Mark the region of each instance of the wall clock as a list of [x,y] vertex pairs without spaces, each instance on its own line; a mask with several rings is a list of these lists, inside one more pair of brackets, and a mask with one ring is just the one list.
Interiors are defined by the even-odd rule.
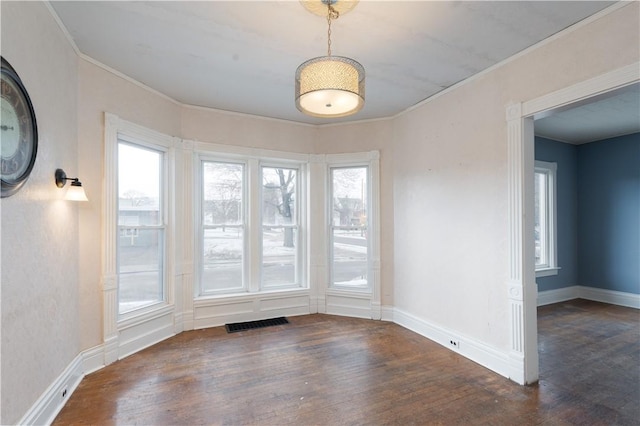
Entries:
[[1,162],[0,167],[1,189],[1,197],[7,197],[13,195],[24,185],[32,170],[36,159],[38,138],[35,113],[29,96],[20,78],[8,62],[2,56],[1,61],[1,99],[0,132]]

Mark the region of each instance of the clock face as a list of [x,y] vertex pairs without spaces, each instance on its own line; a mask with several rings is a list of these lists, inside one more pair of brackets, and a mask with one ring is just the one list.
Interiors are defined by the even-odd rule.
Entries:
[[34,110],[27,92],[17,74],[4,58],[2,59],[0,120],[0,149],[1,153],[0,170],[2,189],[2,198],[12,195],[19,190],[26,181],[34,165],[37,151],[37,130]]

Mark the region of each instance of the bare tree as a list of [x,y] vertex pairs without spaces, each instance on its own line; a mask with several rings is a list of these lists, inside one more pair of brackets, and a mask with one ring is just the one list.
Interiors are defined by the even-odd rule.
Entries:
[[242,165],[229,163],[206,163],[204,170],[205,174],[204,179],[204,199],[205,221],[211,224],[219,224],[223,226],[232,223],[236,223],[240,221],[242,213],[242,176],[243,170]]
[[130,200],[131,206],[140,206],[148,203],[148,197],[143,193],[139,191],[135,190],[129,190],[122,194],[122,199]]
[[[284,224],[291,224],[293,216],[292,208],[296,185],[296,170],[292,169],[274,168],[275,176],[263,172],[263,185],[266,190],[264,198],[264,202],[276,208]],[[289,227],[284,227],[284,234],[283,247],[294,247],[294,240],[293,229]],[[273,196],[267,196],[270,192]]]
[[[355,167],[351,168],[342,168],[334,169],[332,173],[332,181],[333,211],[339,214],[339,225],[343,226],[356,225],[361,225],[362,220],[366,217],[367,200],[366,181],[366,168],[362,167]],[[353,222],[357,220],[357,224]]]

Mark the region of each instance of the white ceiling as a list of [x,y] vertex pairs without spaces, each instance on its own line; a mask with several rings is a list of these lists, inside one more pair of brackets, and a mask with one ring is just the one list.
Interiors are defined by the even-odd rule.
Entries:
[[364,109],[354,116],[340,119],[320,119],[305,116],[296,109],[294,101],[294,74],[299,64],[310,58],[326,54],[327,32],[326,20],[309,12],[297,1],[51,1],[52,6],[81,53],[142,83],[182,103],[312,124],[319,124],[379,118],[393,116],[448,87],[474,75],[614,3],[609,1],[396,1],[361,0],[353,10],[332,24],[332,54],[353,57],[366,68],[366,100]]

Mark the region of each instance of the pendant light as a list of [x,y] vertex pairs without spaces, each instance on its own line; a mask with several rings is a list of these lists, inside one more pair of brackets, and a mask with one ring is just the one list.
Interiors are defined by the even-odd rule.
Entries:
[[295,83],[295,93],[296,107],[302,112],[310,116],[327,118],[342,117],[354,114],[364,107],[365,72],[364,67],[359,63],[351,58],[331,55],[331,22],[339,17],[341,12],[345,13],[353,8],[358,1],[323,0],[307,1],[301,3],[310,11],[317,14],[324,9],[328,25],[327,37],[328,41],[327,55],[310,59],[301,64],[296,70]]

